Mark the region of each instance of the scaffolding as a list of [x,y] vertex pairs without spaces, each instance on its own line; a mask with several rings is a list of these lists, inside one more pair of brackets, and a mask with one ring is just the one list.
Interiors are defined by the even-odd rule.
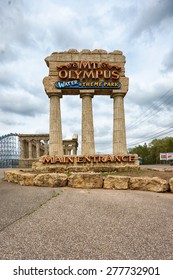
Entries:
[[19,163],[20,153],[20,148],[18,134],[14,133],[11,133],[6,135],[0,136],[0,168],[10,168],[17,167]]

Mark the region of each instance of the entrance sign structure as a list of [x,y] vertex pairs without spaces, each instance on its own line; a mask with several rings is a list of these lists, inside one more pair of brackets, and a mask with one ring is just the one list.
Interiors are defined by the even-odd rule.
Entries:
[[[107,95],[113,99],[113,155],[120,156],[127,156],[125,120],[124,109],[124,97],[128,90],[128,84],[129,80],[125,75],[125,57],[122,52],[117,50],[109,53],[104,50],[96,50],[92,51],[85,49],[80,52],[75,49],[71,49],[63,52],[54,52],[44,60],[49,68],[49,75],[43,79],[44,88],[50,100],[50,115],[49,148],[49,159],[44,158],[42,162],[54,162],[53,157],[58,156],[57,162],[61,163],[63,161],[59,158],[63,156],[61,115],[60,100],[64,95],[79,95],[82,100],[82,132],[81,155],[86,158],[89,157],[95,158],[94,128],[93,123],[92,97],[99,95]],[[110,162],[114,162],[115,157],[111,157]],[[135,163],[135,158],[134,156],[133,160],[129,161]],[[82,162],[82,160],[77,160],[77,162]],[[103,157],[101,162],[104,163]],[[67,161],[64,159],[63,163]]]

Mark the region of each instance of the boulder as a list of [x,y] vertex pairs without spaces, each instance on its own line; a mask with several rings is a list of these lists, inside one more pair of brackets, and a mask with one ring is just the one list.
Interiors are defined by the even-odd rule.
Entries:
[[19,184],[23,186],[34,186],[34,178],[38,175],[31,173],[19,173],[18,176],[18,184]]
[[20,172],[21,171],[15,170],[7,170],[9,171],[4,171],[4,180],[10,182],[14,183],[18,183],[18,176]]
[[66,174],[56,173],[44,173],[46,174],[41,174],[37,175],[34,179],[34,184],[35,186],[46,187],[65,187],[67,184],[67,176]]
[[135,190],[149,191],[158,192],[167,192],[165,191],[169,190],[169,186],[167,181],[163,179],[161,179],[157,177],[131,177],[130,180],[130,185],[129,183],[130,189]]
[[173,194],[173,177],[169,179],[169,182],[170,190]]
[[104,188],[109,189],[127,189],[129,188],[129,184],[130,178],[127,176],[121,176],[113,175],[109,175],[105,178],[104,183]]
[[73,174],[69,176],[68,181],[68,186],[74,188],[89,188],[87,189],[94,188],[102,188],[103,186],[103,179],[102,174],[96,173],[76,173],[78,174]]
[[4,180],[9,182],[16,183],[20,184],[21,185],[31,186],[34,185],[33,180],[36,176],[36,174],[29,173],[18,170],[11,170],[9,171],[5,171],[4,174]]

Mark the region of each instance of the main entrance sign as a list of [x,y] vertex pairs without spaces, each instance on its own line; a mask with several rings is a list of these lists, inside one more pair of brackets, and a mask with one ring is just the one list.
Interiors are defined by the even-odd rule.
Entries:
[[[105,95],[110,96],[113,100],[113,148],[112,155],[105,156],[106,160],[101,160],[101,164],[111,164],[111,166],[117,163],[120,164],[133,163],[127,155],[126,138],[124,108],[124,97],[128,90],[128,79],[125,75],[125,57],[121,51],[108,52],[104,50],[96,50],[92,51],[84,49],[80,52],[74,49],[63,52],[57,52],[53,53],[48,57],[45,60],[49,69],[49,75],[43,79],[44,88],[50,100],[50,116],[49,149],[49,155],[52,159],[47,161],[50,158],[45,158],[45,163],[55,162],[58,164],[62,163],[63,154],[62,139],[62,127],[61,120],[60,99],[64,95],[79,95],[82,100],[82,132],[81,155],[73,162],[79,163],[78,159],[91,159],[91,162],[87,161],[88,164],[93,163],[93,164],[97,163],[93,159],[98,159],[98,163],[101,157],[97,156],[95,152],[94,133],[92,103],[92,97],[99,95]],[[71,162],[65,160],[65,163]],[[60,159],[59,163],[56,159]]]
[[111,95],[113,90],[120,93],[126,94],[128,90],[128,79],[125,75],[125,57],[121,51],[114,51],[109,53],[104,50],[97,50],[91,51],[86,49],[79,52],[76,50],[72,49],[68,51],[52,53],[51,56],[47,57],[45,60],[49,68],[49,76],[44,78],[43,82],[46,92],[48,96],[53,93],[59,93],[59,89],[63,95],[72,95],[81,94],[80,90],[86,90],[90,89],[94,90],[93,95]]
[[112,89],[121,87],[119,80],[120,75],[118,71],[122,68],[121,67],[117,65],[111,65],[108,63],[103,62],[101,63],[88,61],[78,61],[80,62],[75,62],[64,65],[57,66],[58,72],[58,80],[63,80],[61,81],[60,81],[55,84],[56,88],[85,88],[89,89],[90,88],[94,89],[99,88],[112,88]]

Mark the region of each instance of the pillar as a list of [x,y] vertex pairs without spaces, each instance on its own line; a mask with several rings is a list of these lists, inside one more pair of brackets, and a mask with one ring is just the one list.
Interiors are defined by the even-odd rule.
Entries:
[[81,151],[82,155],[94,155],[95,153],[94,134],[93,120],[92,101],[94,90],[84,90],[86,91],[81,90],[80,93],[81,93],[80,97],[82,98],[82,144]]
[[60,102],[60,98],[63,96],[59,94],[51,94],[49,95],[50,99],[50,122],[49,141],[49,155],[53,156],[54,155],[59,155],[59,156],[63,155],[62,133],[61,117]]
[[36,143],[36,158],[39,158],[40,156],[40,140],[37,140]]
[[20,139],[20,159],[24,159],[25,157],[25,151],[24,140]]
[[77,150],[76,145],[73,145],[72,147],[73,155],[77,155]]
[[126,137],[125,123],[124,104],[124,99],[125,93],[113,93],[111,97],[114,99],[113,102],[114,106],[113,104],[113,154],[118,155],[122,155],[127,154]]
[[45,140],[44,143],[45,141],[45,146],[44,144],[45,149],[44,154],[47,155],[48,155],[48,141],[50,140]]
[[28,149],[29,159],[32,159],[33,158],[32,153],[32,140],[29,140]]

